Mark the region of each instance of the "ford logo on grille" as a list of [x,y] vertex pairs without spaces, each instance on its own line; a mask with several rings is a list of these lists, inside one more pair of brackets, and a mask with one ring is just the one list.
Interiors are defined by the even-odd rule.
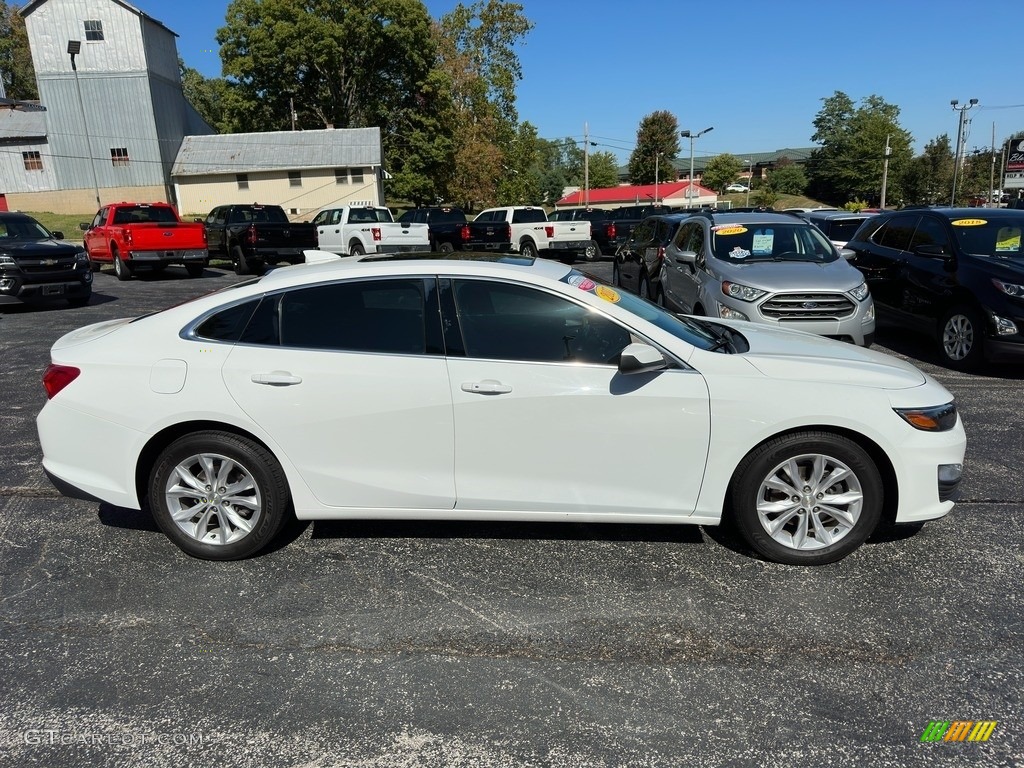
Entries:
[[174,234],[170,231],[164,231],[163,234],[164,237],[172,237],[173,235]]
[[806,309],[814,309],[819,306],[818,302],[810,301],[806,301],[808,302],[803,302],[802,307]]

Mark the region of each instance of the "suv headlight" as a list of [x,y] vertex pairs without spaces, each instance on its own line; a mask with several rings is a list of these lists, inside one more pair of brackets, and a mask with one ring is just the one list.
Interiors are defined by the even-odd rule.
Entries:
[[955,404],[951,402],[943,405],[927,408],[899,408],[893,409],[897,414],[913,427],[920,430],[938,432],[951,430],[957,423],[957,410]]
[[87,252],[83,249],[75,252],[75,258],[77,262],[82,263],[88,263],[89,259]]
[[17,265],[13,257],[7,254],[0,254],[0,266],[8,265],[12,266]]
[[850,295],[859,301],[864,301],[869,295],[869,289],[867,283],[865,282],[854,289],[850,291]]
[[1016,298],[1024,298],[1024,285],[1009,283],[993,278],[992,277],[992,282],[995,287],[1006,295]]
[[763,290],[740,284],[724,281],[722,284],[722,291],[724,295],[744,301],[751,302],[763,297],[767,292]]

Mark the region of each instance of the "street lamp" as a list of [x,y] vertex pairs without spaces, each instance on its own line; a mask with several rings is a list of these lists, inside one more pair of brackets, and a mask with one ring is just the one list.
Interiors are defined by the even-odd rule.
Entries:
[[689,180],[687,196],[688,200],[687,208],[692,207],[693,191],[694,161],[694,154],[693,143],[695,139],[713,130],[713,126],[700,131],[695,134],[688,130],[684,131],[680,134],[682,138],[689,138],[690,142],[690,161]]
[[972,97],[968,104],[958,107],[959,101],[954,99],[950,102],[952,109],[959,112],[959,121],[955,155],[954,160],[954,168],[951,199],[950,207],[954,207],[955,203],[957,185],[957,181],[960,165],[960,160],[965,123],[966,113],[969,109],[978,104],[978,99]]
[[98,187],[98,179],[95,167],[88,130],[86,114],[82,97],[76,63],[75,56],[80,54],[81,50],[81,40],[69,40],[67,46],[67,52],[70,56],[71,66],[74,72],[75,78],[77,95],[82,117],[87,149],[93,179],[97,210],[101,207],[100,198]]
[[750,194],[753,180],[752,167],[753,160],[751,158],[747,160],[748,166],[748,179],[746,197],[746,207],[750,207]]
[[654,200],[655,204],[659,204],[659,183],[660,179],[659,170],[659,160],[663,153],[659,151],[655,155],[656,164],[655,173],[655,198]]

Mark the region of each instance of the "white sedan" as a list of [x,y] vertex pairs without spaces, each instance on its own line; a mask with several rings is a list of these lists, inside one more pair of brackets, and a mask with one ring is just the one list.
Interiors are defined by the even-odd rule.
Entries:
[[302,519],[435,519],[717,524],[729,517],[755,551],[771,561],[808,565],[834,562],[857,548],[880,523],[929,521],[950,512],[961,475],[966,437],[950,393],[928,375],[894,357],[808,334],[737,322],[677,316],[561,264],[511,255],[446,260],[384,257],[329,259],[310,252],[311,263],[286,268],[155,314],[86,326],[57,340],[43,381],[49,398],[37,419],[45,472],[62,493],[133,509],[148,507],[167,536],[189,555],[218,561],[246,557],[268,546],[291,513]]
[[741,193],[749,191],[749,187],[743,183],[735,182],[726,186],[726,192],[734,193],[735,192],[739,192]]

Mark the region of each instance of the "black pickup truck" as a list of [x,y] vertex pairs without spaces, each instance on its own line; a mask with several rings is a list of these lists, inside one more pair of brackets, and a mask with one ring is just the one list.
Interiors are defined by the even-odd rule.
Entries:
[[236,274],[242,275],[260,272],[265,264],[300,263],[305,261],[304,250],[317,248],[317,229],[309,222],[290,222],[282,207],[275,205],[249,204],[235,204],[215,207],[203,221],[206,231],[210,258],[231,259]]
[[597,260],[601,255],[614,255],[616,250],[614,243],[617,231],[616,222],[609,217],[610,211],[603,209],[585,207],[557,209],[548,215],[548,219],[552,221],[574,221],[585,220],[590,221],[592,242],[583,255],[589,261]]
[[446,253],[454,251],[469,250],[492,250],[506,252],[511,250],[511,227],[468,221],[462,209],[450,207],[424,207],[407,211],[397,220],[402,223],[428,223],[431,251]]
[[641,205],[623,206],[609,212],[608,222],[614,224],[614,234],[610,241],[610,248],[613,254],[622,245],[630,240],[633,229],[649,216],[653,215],[673,213],[679,210],[666,205],[656,204],[639,204]]

